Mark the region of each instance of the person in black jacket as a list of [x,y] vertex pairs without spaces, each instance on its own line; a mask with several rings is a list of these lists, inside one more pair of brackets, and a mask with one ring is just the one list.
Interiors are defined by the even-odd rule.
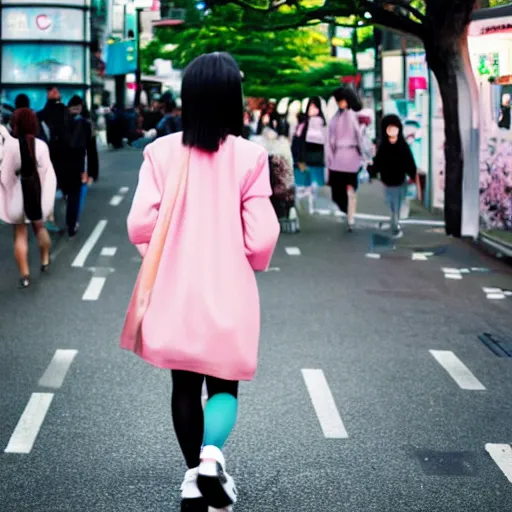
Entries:
[[82,185],[87,185],[89,179],[86,167],[86,159],[94,156],[88,152],[91,150],[92,126],[89,120],[84,117],[83,112],[83,100],[78,96],[73,96],[68,104],[69,114],[67,147],[65,151],[66,161],[66,173],[63,182],[64,190],[67,197],[67,204],[66,221],[69,237],[72,238],[76,233],[78,229],[78,221],[82,189]]
[[380,174],[381,181],[386,187],[386,198],[391,211],[391,225],[392,235],[397,238],[403,236],[399,223],[401,206],[406,194],[406,181],[408,176],[411,180],[416,180],[417,168],[413,155],[409,146],[403,135],[403,126],[398,116],[394,115],[386,115],[382,121],[382,140],[374,160],[374,172]]
[[50,156],[57,178],[57,188],[64,193],[63,184],[66,173],[66,161],[65,156],[67,133],[67,127],[68,115],[66,107],[61,101],[61,97],[59,89],[55,86],[50,86],[48,89],[47,102],[44,108],[38,114],[39,121],[41,126],[41,138],[49,145]]

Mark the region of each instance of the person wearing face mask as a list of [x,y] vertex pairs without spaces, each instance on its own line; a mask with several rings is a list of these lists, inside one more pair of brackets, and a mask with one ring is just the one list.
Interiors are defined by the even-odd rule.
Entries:
[[416,164],[410,148],[403,135],[403,126],[397,115],[386,115],[382,121],[382,139],[374,161],[374,171],[380,175],[380,179],[386,188],[386,199],[391,212],[391,224],[392,236],[398,238],[403,236],[399,221],[402,203],[406,195],[406,181],[408,176],[412,181],[416,180],[417,170]]
[[79,214],[81,209],[87,188],[88,176],[86,169],[86,160],[89,156],[88,151],[91,146],[92,132],[92,127],[90,121],[83,116],[83,100],[78,96],[73,96],[69,102],[68,107],[69,113],[68,132],[68,136],[66,152],[66,175],[64,181],[64,192],[67,197],[67,203],[66,222],[69,238],[74,237],[78,229]]
[[324,151],[326,139],[326,127],[327,123],[324,115],[322,111],[321,100],[319,97],[312,97],[309,101],[306,111],[306,115],[300,119],[292,144],[292,150],[296,167],[295,180],[300,196],[306,195],[309,200],[309,214],[313,213],[314,205],[314,201],[317,189],[325,185],[325,158]]
[[361,106],[353,92],[341,86],[333,93],[339,109],[329,124],[328,139],[326,146],[326,164],[329,171],[329,184],[331,188],[333,201],[337,204],[341,211],[347,214],[349,232],[353,232],[357,203],[358,176],[363,164],[363,150],[364,142],[359,123],[354,108],[360,110]]

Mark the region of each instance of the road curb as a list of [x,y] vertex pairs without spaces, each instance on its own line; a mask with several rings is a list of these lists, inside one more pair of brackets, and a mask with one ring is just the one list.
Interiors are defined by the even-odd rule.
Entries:
[[479,234],[479,242],[485,246],[489,249],[493,251],[497,251],[510,258],[512,258],[512,245],[506,243],[496,238],[489,235],[483,234]]

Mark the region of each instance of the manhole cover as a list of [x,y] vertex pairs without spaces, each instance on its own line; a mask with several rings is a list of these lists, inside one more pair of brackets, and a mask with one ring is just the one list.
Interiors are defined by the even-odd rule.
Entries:
[[507,357],[512,358],[512,339],[507,339],[501,336],[494,335],[489,333],[484,333],[483,335],[479,336],[479,340],[494,354],[499,357]]

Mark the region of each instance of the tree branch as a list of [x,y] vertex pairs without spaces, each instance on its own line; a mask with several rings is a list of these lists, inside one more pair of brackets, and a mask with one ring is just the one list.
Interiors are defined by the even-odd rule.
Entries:
[[423,41],[427,35],[427,29],[424,24],[415,22],[409,18],[388,10],[380,3],[373,1],[367,0],[365,5],[366,9],[372,16],[374,23],[385,27],[416,36]]
[[408,0],[386,0],[386,2],[378,2],[380,3],[384,3],[400,7],[406,10],[416,18],[422,22],[426,22],[426,16],[418,9],[414,7],[410,4]]

